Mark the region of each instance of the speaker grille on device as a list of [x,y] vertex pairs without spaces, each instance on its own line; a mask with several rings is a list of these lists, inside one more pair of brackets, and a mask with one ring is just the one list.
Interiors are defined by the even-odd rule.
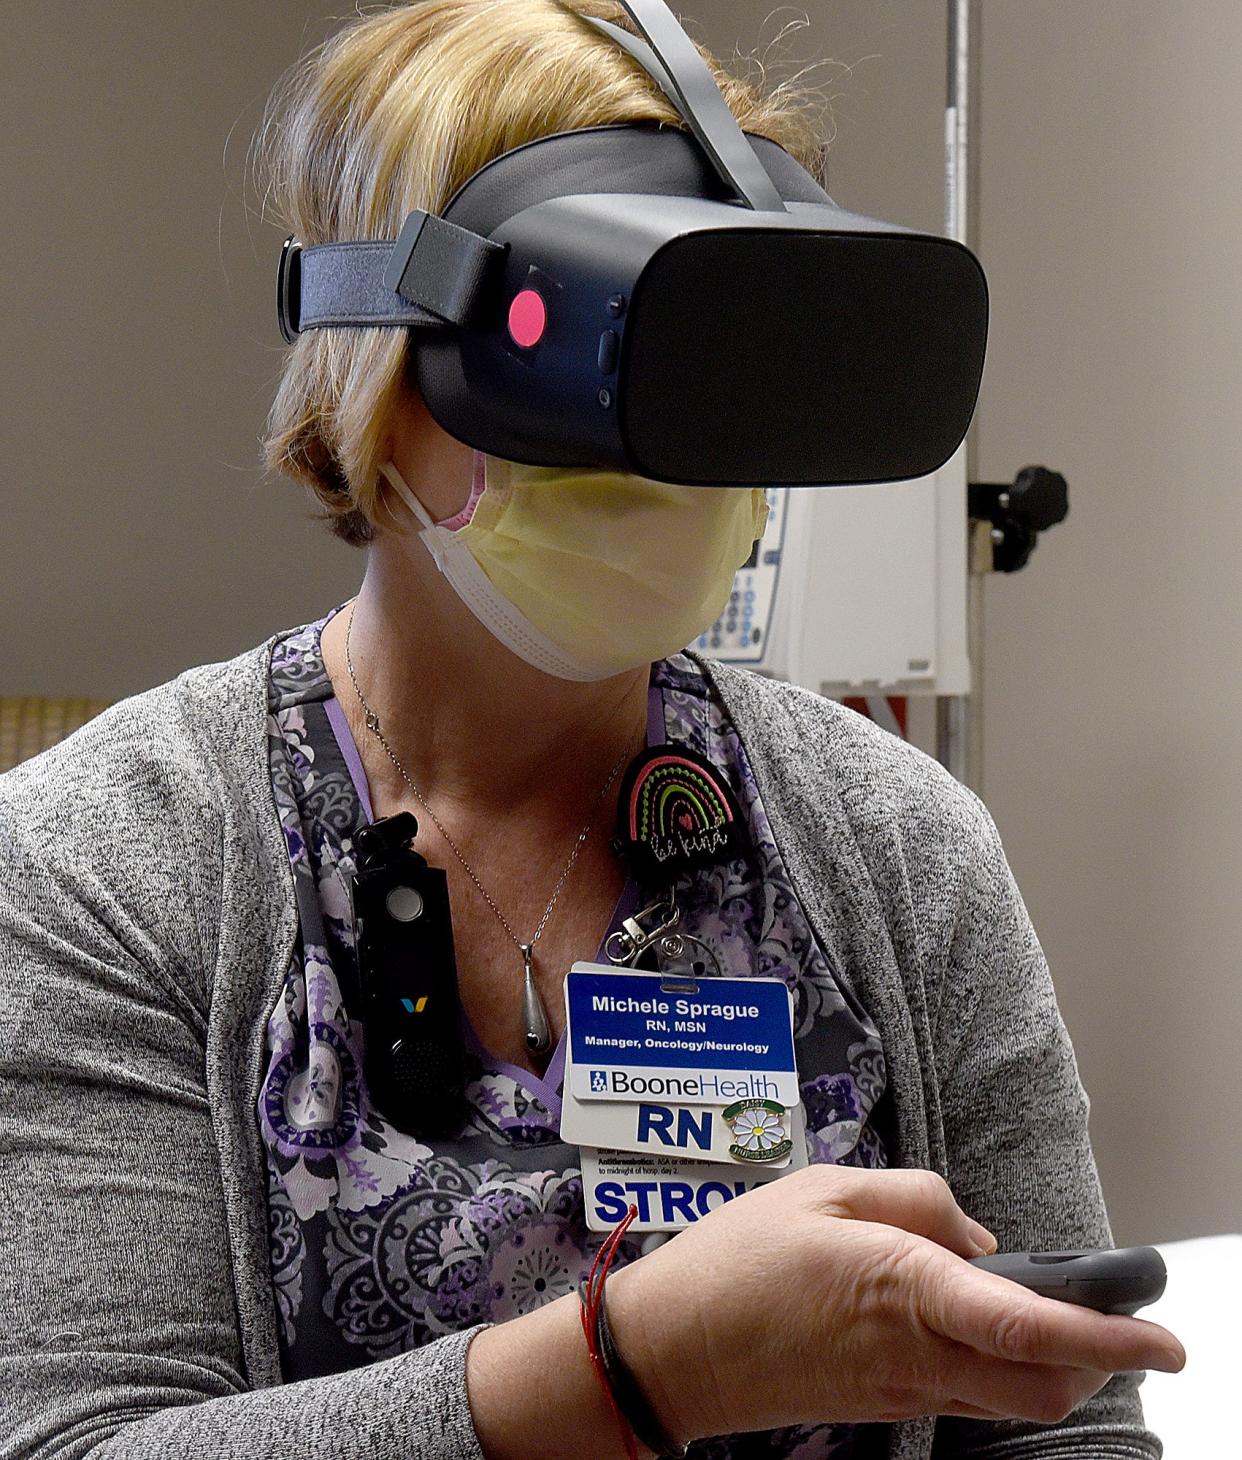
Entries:
[[442,1095],[453,1078],[453,1067],[444,1050],[438,1045],[429,1041],[418,1041],[406,1038],[397,1041],[393,1047],[386,1081],[393,1096],[401,1102],[432,1100]]

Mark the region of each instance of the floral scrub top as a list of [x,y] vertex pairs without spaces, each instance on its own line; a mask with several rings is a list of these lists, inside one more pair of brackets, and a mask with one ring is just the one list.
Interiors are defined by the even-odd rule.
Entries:
[[[349,902],[353,836],[372,818],[364,771],[320,653],[320,634],[331,615],[278,639],[270,662],[268,727],[271,777],[294,877],[301,933],[267,1028],[267,1067],[257,1111],[267,1153],[271,1258],[283,1376],[287,1383],[385,1359],[481,1321],[504,1321],[576,1289],[604,1237],[586,1228],[578,1150],[558,1137],[564,1038],[541,1078],[493,1058],[467,1026],[467,1124],[458,1136],[428,1145],[394,1128],[370,1103],[362,1072],[362,1031]],[[816,943],[782,865],[741,742],[694,662],[677,654],[652,666],[648,741],[688,745],[718,767],[737,799],[749,834],[750,856],[678,880],[681,928],[708,945],[725,976],[780,976],[794,992],[796,1048],[811,1160],[875,1168],[887,1164],[882,1126],[885,1060],[876,1029]],[[701,1441],[690,1448],[697,1460],[781,1455],[806,1460],[857,1460],[884,1450],[875,1426],[821,1425]],[[630,881],[614,915],[611,931],[650,894]],[[658,1236],[625,1241],[617,1261],[632,1260]],[[602,947],[582,954],[606,963]]]

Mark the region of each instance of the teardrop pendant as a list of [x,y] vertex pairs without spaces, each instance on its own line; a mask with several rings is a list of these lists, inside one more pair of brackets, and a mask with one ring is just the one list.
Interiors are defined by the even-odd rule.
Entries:
[[533,950],[531,944],[520,944],[524,967],[524,980],[522,1004],[526,1049],[533,1055],[543,1055],[551,1048],[551,1032],[545,1008],[534,980],[533,967]]

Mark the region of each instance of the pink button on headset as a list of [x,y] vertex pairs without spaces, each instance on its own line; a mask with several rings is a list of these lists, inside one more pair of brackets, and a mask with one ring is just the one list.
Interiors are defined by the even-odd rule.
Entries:
[[528,288],[520,291],[514,298],[509,308],[508,319],[509,332],[515,343],[524,348],[530,348],[538,343],[546,329],[547,317],[546,305],[542,297],[536,290]]

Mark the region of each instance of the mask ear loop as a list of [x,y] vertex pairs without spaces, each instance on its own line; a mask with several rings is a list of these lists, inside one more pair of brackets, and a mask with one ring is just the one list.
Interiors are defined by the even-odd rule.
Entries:
[[430,515],[402,478],[394,463],[390,461],[381,464],[379,470],[413,514],[423,529],[430,529],[436,526]]
[[[604,676],[585,672],[551,640],[495,589],[476,560],[463,544],[455,543],[455,534],[434,522],[402,478],[394,463],[386,461],[379,469],[422,526],[420,539],[431,555],[437,567],[449,580],[460,598],[485,627],[514,653],[536,667],[558,677],[583,682]],[[502,622],[497,623],[497,613],[488,610],[501,610]],[[450,555],[449,550],[455,546],[460,549]]]
[[468,525],[473,517],[476,508],[487,487],[485,458],[484,454],[476,449],[474,453],[470,494],[465,504],[459,511],[435,524],[444,531],[455,532]]

